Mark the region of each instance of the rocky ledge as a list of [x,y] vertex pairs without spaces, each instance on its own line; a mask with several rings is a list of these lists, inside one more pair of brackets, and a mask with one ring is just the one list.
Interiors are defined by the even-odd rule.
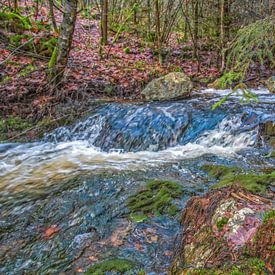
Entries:
[[176,251],[176,255],[171,268],[171,274],[274,274],[275,246],[275,239],[274,228],[275,224],[274,193],[269,189],[268,196],[260,196],[240,185],[236,183],[211,191],[201,197],[194,197],[190,199],[182,215],[182,224],[183,228],[180,237],[180,244]]

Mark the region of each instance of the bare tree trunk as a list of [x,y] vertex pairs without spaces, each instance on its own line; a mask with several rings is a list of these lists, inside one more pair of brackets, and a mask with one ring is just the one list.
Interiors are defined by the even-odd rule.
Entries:
[[159,4],[159,0],[155,0],[155,10],[156,26],[157,43],[157,47],[159,59],[160,66],[163,62],[162,57],[161,40],[161,35],[160,18],[160,13]]
[[17,11],[18,9],[18,0],[14,0],[14,11]]
[[65,68],[66,68],[71,47],[75,25],[77,13],[77,0],[64,0],[63,4],[64,10],[63,19],[62,21],[60,35],[58,41],[58,45],[57,49],[56,58],[54,57],[52,55],[52,59],[54,58],[54,65],[53,65],[51,78],[54,79],[55,84],[58,84],[63,77]]
[[224,29],[224,24],[225,6],[225,0],[221,0],[220,17],[220,40],[221,58],[221,71],[223,71],[225,66],[225,46]]
[[151,33],[151,1],[149,0],[147,0],[147,22],[148,20],[147,25],[147,35],[148,39],[150,39]]
[[56,22],[54,13],[53,0],[49,0],[49,7],[51,19],[54,31],[57,32],[58,32],[58,30]]
[[101,27],[102,37],[101,41],[102,45],[107,45],[108,43],[108,0],[102,0],[102,5],[101,10],[102,8],[101,14],[102,12],[101,19]]

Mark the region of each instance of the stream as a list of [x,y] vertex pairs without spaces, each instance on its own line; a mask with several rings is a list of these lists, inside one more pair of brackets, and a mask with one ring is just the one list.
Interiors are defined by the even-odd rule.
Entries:
[[61,127],[46,135],[40,141],[22,144],[18,143],[0,144],[0,274],[65,274],[81,273],[98,261],[115,258],[129,259],[137,264],[137,271],[143,269],[149,274],[164,274],[171,262],[180,227],[180,213],[174,218],[165,215],[151,218],[143,222],[137,223],[129,220],[129,211],[126,206],[127,199],[145,186],[146,182],[153,179],[171,180],[183,186],[184,194],[177,204],[182,210],[190,196],[203,194],[214,182],[199,168],[204,164],[218,164],[239,166],[246,170],[258,172],[265,168],[274,168],[274,159],[266,157],[272,151],[261,136],[260,129],[262,124],[268,121],[275,121],[275,95],[263,89],[255,91],[259,102],[241,103],[239,96],[233,96],[220,107],[211,112],[212,105],[226,95],[228,91],[205,90],[194,94],[192,99],[169,102],[137,103],[113,103],[101,105],[84,119],[69,127]]

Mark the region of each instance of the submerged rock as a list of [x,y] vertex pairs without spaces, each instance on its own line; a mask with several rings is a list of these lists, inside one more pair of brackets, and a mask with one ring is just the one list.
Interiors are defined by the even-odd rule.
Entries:
[[[264,274],[272,273],[272,262],[274,259],[274,246],[272,246],[273,234],[275,217],[272,208],[272,202],[264,198],[254,195],[238,186],[235,185],[214,191],[208,193],[202,197],[194,197],[188,202],[183,214],[182,219],[183,230],[180,245],[172,267],[172,274],[230,274],[234,271],[244,272],[243,274],[251,274],[255,272],[264,272]],[[266,241],[261,241],[264,234]]]
[[149,83],[141,93],[145,100],[166,100],[189,97],[193,87],[193,85],[189,77],[188,77],[183,73],[178,72],[174,72],[167,75],[154,80]]
[[133,221],[139,222],[143,221],[148,218],[148,215],[166,215],[174,216],[180,209],[174,204],[174,200],[180,198],[183,194],[183,190],[182,186],[176,183],[168,181],[154,180],[147,183],[146,187],[130,197],[127,205],[131,212],[130,217]]
[[275,149],[275,121],[267,121],[267,122],[260,124],[260,134],[270,146],[274,149]]

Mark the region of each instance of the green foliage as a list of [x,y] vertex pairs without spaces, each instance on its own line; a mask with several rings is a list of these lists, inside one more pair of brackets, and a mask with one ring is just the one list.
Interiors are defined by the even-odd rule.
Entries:
[[34,71],[38,69],[34,66],[30,64],[29,65],[20,71],[19,76],[21,77],[25,77],[27,76]]
[[259,20],[251,24],[240,29],[237,34],[235,41],[232,45],[231,49],[227,58],[227,68],[231,68],[233,70],[241,73],[243,78],[249,68],[253,63],[258,62],[262,65],[267,59],[270,63],[273,68],[275,63],[274,59],[275,35],[274,17],[269,17],[262,20]]
[[226,224],[227,224],[229,219],[227,217],[223,217],[217,221],[216,225],[219,231],[221,231]]
[[219,182],[212,186],[213,189],[229,186],[236,183],[249,191],[253,193],[264,195],[266,193],[268,185],[275,181],[275,172],[262,174],[255,174],[251,173],[246,175],[241,169],[233,167],[229,168],[222,166],[206,165],[201,168],[208,172],[212,176],[220,180]]
[[116,272],[120,274],[123,274],[129,271],[135,267],[135,264],[132,262],[128,260],[122,259],[113,259],[111,260],[107,260],[100,263],[98,263],[89,268],[87,272],[84,274],[89,275],[103,275],[108,272]]
[[131,52],[130,48],[129,47],[125,47],[127,48],[124,48],[124,52],[127,54],[130,54]]
[[147,183],[145,189],[141,190],[134,195],[129,198],[127,205],[131,212],[130,218],[137,222],[141,222],[146,219],[148,214],[161,215],[167,214],[173,216],[179,211],[178,207],[173,204],[173,199],[179,198],[183,194],[182,187],[178,184],[173,182],[167,181],[158,180],[154,180]]
[[269,220],[275,220],[275,210],[271,210],[268,212],[264,213],[264,219],[263,221],[265,225]]
[[208,85],[212,88],[219,89],[227,89],[231,87],[232,87],[233,84],[241,80],[242,78],[242,73],[240,72],[232,71],[228,71],[223,74],[223,76],[218,79],[213,83],[210,85]]

